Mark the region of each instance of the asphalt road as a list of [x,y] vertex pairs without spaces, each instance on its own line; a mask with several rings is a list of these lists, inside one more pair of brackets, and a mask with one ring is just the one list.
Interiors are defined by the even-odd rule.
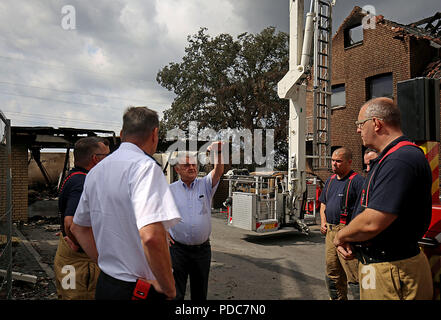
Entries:
[[[259,235],[227,225],[225,215],[213,214],[211,242],[212,248],[212,260],[209,285],[208,298],[212,300],[310,300],[329,299],[324,279],[325,266],[324,259],[324,236],[319,233],[319,225],[310,226],[311,232],[308,237],[293,229],[271,234]],[[37,285],[24,294],[22,298],[52,299],[56,298],[51,279],[54,257],[59,239],[55,235],[57,223],[55,218],[48,217],[44,220],[29,224],[20,228],[24,238],[35,250],[32,259],[23,245],[23,258],[15,261],[22,261],[23,266],[14,271],[38,275],[39,283],[45,283],[45,288]],[[187,290],[186,299],[190,299],[189,290]],[[19,258],[19,252],[15,258]]]
[[324,279],[325,266],[324,253],[325,247],[324,242],[325,238],[320,233],[318,224],[310,226],[311,232],[309,236],[304,235],[294,229],[273,234],[260,235],[227,225],[225,218],[213,217],[211,241],[212,249],[212,263],[209,286],[208,298],[214,300],[221,299],[244,300],[320,300],[329,299]]

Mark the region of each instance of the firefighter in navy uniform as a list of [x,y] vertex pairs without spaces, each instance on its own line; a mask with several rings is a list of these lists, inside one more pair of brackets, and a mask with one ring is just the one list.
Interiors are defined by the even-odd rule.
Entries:
[[325,254],[326,264],[326,283],[331,300],[347,300],[348,284],[352,294],[355,299],[359,298],[358,275],[358,264],[354,261],[347,261],[339,256],[333,242],[336,233],[343,228],[349,223],[364,181],[363,177],[354,172],[351,168],[352,162],[352,152],[347,148],[343,147],[334,151],[332,155],[332,169],[334,173],[327,181],[319,199],[321,202],[320,210],[321,224],[321,233],[326,235],[326,250]]
[[339,253],[347,259],[357,257],[359,261],[360,299],[365,300],[395,300],[432,299],[433,289],[430,266],[426,257],[419,249],[418,242],[427,230],[431,219],[431,193],[432,177],[430,167],[421,149],[410,142],[402,135],[399,109],[392,100],[387,98],[377,98],[366,102],[360,110],[356,124],[364,145],[378,151],[379,155],[377,159],[371,161],[371,168],[363,186],[360,203],[355,216],[349,225],[337,233],[334,243]]
[[[70,171],[60,187],[59,192],[59,209],[61,230],[58,248],[54,260],[54,266],[55,276],[58,298],[65,300],[73,300],[94,299],[96,282],[99,274],[99,268],[86,254],[81,248],[70,230],[70,227],[82,193],[86,175],[96,164],[109,154],[109,144],[108,140],[98,137],[86,137],[78,140],[74,147],[74,161],[75,167]],[[75,286],[71,285],[63,287],[63,278],[67,276],[73,270],[65,269],[65,266],[71,266],[75,268]]]

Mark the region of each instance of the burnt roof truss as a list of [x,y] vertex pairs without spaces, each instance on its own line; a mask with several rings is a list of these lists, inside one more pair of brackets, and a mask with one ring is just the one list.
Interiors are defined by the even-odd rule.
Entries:
[[427,32],[434,37],[439,38],[441,38],[441,12],[437,12],[436,14],[432,16],[410,24],[411,27],[416,27],[424,29]]

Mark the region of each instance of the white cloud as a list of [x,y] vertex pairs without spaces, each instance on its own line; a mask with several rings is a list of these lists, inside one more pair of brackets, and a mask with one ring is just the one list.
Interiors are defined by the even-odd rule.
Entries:
[[[210,37],[226,32],[234,36],[244,32],[256,33],[271,25],[287,32],[289,19],[288,0],[138,0],[71,0],[67,1],[51,0],[39,1],[22,0],[18,1],[0,1],[0,10],[0,108],[12,121],[13,125],[73,126],[78,128],[111,129],[119,132],[124,109],[129,105],[147,105],[160,112],[169,107],[174,95],[156,83],[156,73],[171,62],[180,62],[187,44],[187,36],[196,34],[201,27],[207,27]],[[376,7],[377,13],[393,20],[407,19],[406,22],[423,18],[439,10],[439,1],[427,0],[409,10],[413,2],[400,0],[386,1],[373,0],[368,3]],[[63,16],[60,9],[67,4],[74,6],[76,13],[76,30],[63,30],[61,23]],[[338,1],[334,14],[336,26],[349,14],[354,5],[364,5],[356,1]],[[388,17],[392,12],[395,17]]]
[[184,0],[173,0],[169,1],[157,0],[157,13],[155,20],[159,25],[164,26],[167,32],[165,36],[173,45],[178,46],[182,49],[187,45],[187,36],[195,34],[202,27],[207,27],[210,35],[216,35],[222,33],[228,33],[234,35],[241,33],[245,28],[246,24],[242,17],[238,16],[235,11],[233,3],[227,0],[210,1],[202,0],[196,0],[192,1]]

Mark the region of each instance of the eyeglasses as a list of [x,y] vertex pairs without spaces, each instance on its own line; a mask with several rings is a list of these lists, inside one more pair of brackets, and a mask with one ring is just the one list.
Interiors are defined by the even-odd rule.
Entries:
[[179,164],[179,166],[180,168],[188,170],[188,169],[192,168],[197,167],[197,164],[195,163],[186,163],[182,164]]
[[95,153],[96,156],[101,156],[105,157],[109,155],[108,153],[106,154],[99,153]]
[[384,120],[383,119],[375,117],[371,117],[360,121],[355,121],[355,124],[359,130],[360,129],[363,127],[364,123],[370,120],[373,120],[375,118],[380,120]]

